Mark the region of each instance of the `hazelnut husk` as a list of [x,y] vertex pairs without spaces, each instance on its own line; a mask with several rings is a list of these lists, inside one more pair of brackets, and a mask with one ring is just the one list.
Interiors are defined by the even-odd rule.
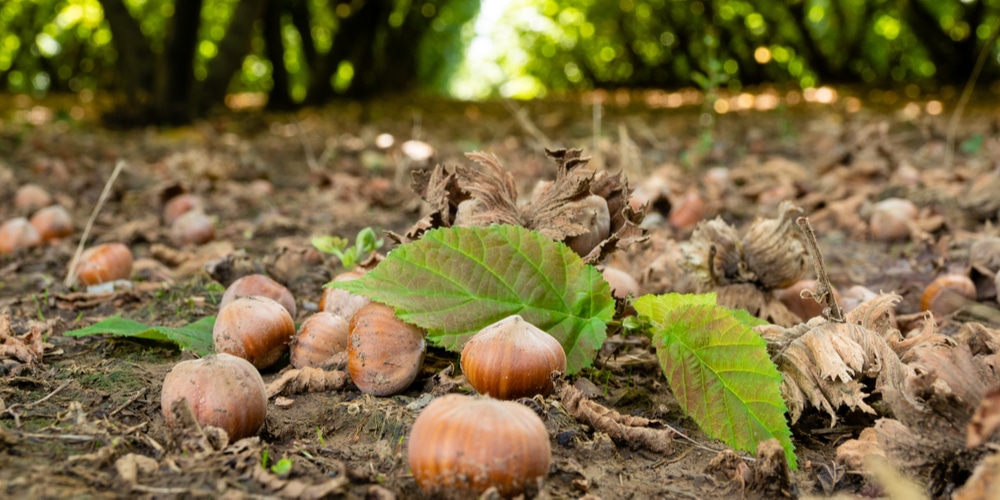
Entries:
[[181,399],[186,399],[198,423],[203,426],[214,426],[224,430],[232,441],[255,435],[263,425],[266,417],[267,401],[264,382],[258,371],[246,360],[224,353],[221,353],[194,360],[183,361],[174,366],[164,379],[161,394],[161,408],[167,425],[175,429],[179,423],[171,409],[174,402]]
[[361,309],[354,315],[349,324],[348,349],[348,371],[353,381],[363,393],[379,396],[389,396],[403,391],[415,380],[423,361],[425,349],[425,332],[420,328],[404,322],[395,316],[393,308],[379,303],[370,303]]
[[417,418],[410,433],[408,449],[408,464],[418,485],[430,494],[457,497],[475,497],[494,486],[501,497],[508,498],[519,494],[537,485],[547,475],[551,459],[551,449],[545,425],[533,411],[519,403],[454,394],[450,394],[432,401]]
[[469,339],[463,348],[461,356],[462,370],[469,382],[479,393],[506,400],[550,394],[553,390],[552,371],[565,372],[567,360],[562,346],[555,338],[528,322],[518,315],[513,315],[487,326]]
[[256,368],[261,369],[271,366],[287,351],[289,342],[295,333],[294,324],[288,310],[283,306],[270,298],[257,296],[246,296],[235,299],[219,312],[213,330],[213,341],[216,351],[231,354],[247,360]]

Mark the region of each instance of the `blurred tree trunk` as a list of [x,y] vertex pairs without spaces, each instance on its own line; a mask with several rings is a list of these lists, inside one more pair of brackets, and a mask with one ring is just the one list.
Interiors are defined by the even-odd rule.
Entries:
[[265,43],[266,56],[271,61],[272,71],[272,87],[268,94],[267,108],[275,110],[286,110],[294,107],[290,91],[289,75],[284,61],[285,47],[283,42],[282,25],[282,8],[280,0],[267,0],[263,13],[263,35]]
[[219,44],[217,56],[209,61],[209,68],[207,77],[203,82],[196,100],[196,111],[200,114],[205,112],[213,105],[223,102],[230,83],[233,77],[241,67],[245,56],[250,52],[254,25],[261,15],[264,7],[264,0],[241,0],[237,5],[224,37]]
[[127,101],[124,112],[138,118],[149,103],[150,93],[154,79],[154,54],[137,21],[133,18],[122,0],[99,0],[113,35],[112,39],[117,53],[116,63],[120,77],[119,81]]
[[153,110],[154,119],[159,122],[172,123],[187,123],[193,118],[195,110],[192,101],[192,96],[195,79],[193,62],[195,54],[203,0],[177,0],[164,43],[164,52],[157,65]]
[[318,63],[311,73],[310,83],[307,95],[307,104],[321,104],[329,100],[333,93],[331,81],[343,61],[350,61],[355,68],[355,81],[357,81],[360,53],[370,49],[374,39],[384,2],[380,0],[367,0],[347,17],[340,20],[340,25],[329,51],[322,57],[317,57]]

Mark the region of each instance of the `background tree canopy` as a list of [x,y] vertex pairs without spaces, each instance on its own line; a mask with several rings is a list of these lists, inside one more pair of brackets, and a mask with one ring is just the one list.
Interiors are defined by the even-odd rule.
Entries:
[[732,90],[769,81],[809,87],[822,83],[860,83],[890,86],[905,83],[962,83],[968,78],[983,47],[991,44],[985,78],[998,77],[996,34],[1000,25],[1000,0],[707,0],[688,2],[661,0],[520,0],[480,2],[473,0],[26,0],[0,3],[0,86],[13,93],[107,91],[118,97],[117,117],[133,122],[183,122],[200,115],[234,91],[266,93],[268,107],[279,109],[321,103],[338,96],[363,98],[418,89],[475,98],[499,95],[531,97],[553,90],[623,87],[645,88],[726,87]]

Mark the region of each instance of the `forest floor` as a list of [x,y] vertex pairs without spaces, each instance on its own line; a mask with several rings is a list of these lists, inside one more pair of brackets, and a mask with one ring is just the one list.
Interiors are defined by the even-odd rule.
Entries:
[[[173,434],[166,426],[159,399],[164,376],[177,362],[196,357],[170,343],[106,336],[68,337],[63,334],[118,314],[144,324],[179,327],[216,314],[226,286],[242,272],[217,265],[237,255],[249,270],[264,270],[291,290],[298,306],[296,325],[316,311],[324,285],[342,270],[337,259],[311,249],[311,236],[334,235],[352,240],[363,227],[403,232],[430,210],[409,188],[410,172],[439,163],[473,165],[464,152],[484,151],[495,154],[514,176],[520,194],[555,174],[544,148],[582,147],[598,170],[624,173],[650,202],[643,225],[651,237],[605,262],[633,274],[642,294],[686,291],[674,261],[678,244],[689,239],[696,222],[720,215],[737,229],[758,217],[775,217],[781,200],[792,200],[811,217],[832,283],[843,294],[856,285],[901,295],[893,312],[904,335],[929,321],[920,313],[923,290],[938,275],[950,272],[978,278],[976,295],[955,312],[929,320],[940,333],[956,336],[969,322],[997,327],[993,282],[971,268],[969,250],[974,242],[993,236],[1000,196],[976,190],[994,178],[1000,156],[999,116],[988,105],[972,105],[960,121],[952,165],[945,164],[949,113],[921,99],[907,106],[841,98],[834,103],[803,102],[767,110],[731,111],[740,104],[735,98],[728,114],[704,113],[700,105],[669,109],[662,105],[682,96],[657,95],[652,104],[610,96],[599,118],[585,100],[466,104],[425,98],[336,106],[296,114],[224,113],[185,128],[106,130],[76,103],[7,98],[0,118],[0,221],[32,213],[14,205],[16,188],[28,183],[39,184],[72,215],[74,234],[45,246],[0,255],[0,314],[10,314],[10,332],[0,332],[0,493],[8,498],[227,497],[307,496],[324,492],[353,498],[419,498],[422,496],[407,466],[407,433],[457,354],[431,347],[417,380],[404,393],[391,397],[366,396],[351,384],[348,388],[269,401],[266,423],[257,441],[205,452],[197,462],[178,454]],[[708,438],[679,407],[647,341],[613,336],[593,367],[569,379],[586,397],[627,415],[657,419],[683,434],[663,454],[613,440],[561,412],[554,397],[539,403],[551,438],[554,463],[541,491],[542,498],[719,498],[725,496],[769,497],[744,466],[719,464],[725,444]],[[883,496],[888,487],[836,449],[888,415],[877,393],[869,397],[874,414],[835,407],[837,422],[808,405],[792,428],[799,466],[783,493],[820,496]],[[117,162],[127,162],[97,216],[87,243],[121,242],[132,248],[136,260],[131,287],[96,293],[62,284],[79,239]],[[199,196],[216,225],[212,242],[178,248],[162,218],[163,202],[182,190]],[[934,496],[949,495],[967,480],[982,454],[968,463],[896,464]],[[868,224],[875,203],[888,197],[911,200],[919,208],[904,235],[893,242],[873,239]],[[37,327],[44,333],[44,355],[33,364],[2,348]],[[289,457],[292,470],[280,474],[260,466],[264,451],[273,463]],[[278,378],[288,359],[262,372],[266,383]],[[453,391],[470,390],[457,372]]]

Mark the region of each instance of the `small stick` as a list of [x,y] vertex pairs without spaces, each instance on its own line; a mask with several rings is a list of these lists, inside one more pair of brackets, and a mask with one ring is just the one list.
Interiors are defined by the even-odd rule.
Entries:
[[514,117],[521,128],[532,136],[538,142],[543,146],[552,145],[552,141],[529,119],[527,110],[518,106],[512,101],[508,99],[503,101],[505,106]]
[[147,392],[147,388],[143,388],[138,391],[126,401],[110,412],[108,415],[111,416],[115,415],[123,410],[145,394]]
[[796,222],[806,237],[806,242],[816,272],[818,284],[816,292],[803,291],[820,303],[825,295],[825,297],[829,312],[829,320],[834,322],[841,323],[845,322],[843,313],[832,292],[832,288],[818,244],[814,231],[807,217],[797,217]]
[[980,53],[973,71],[968,80],[962,94],[950,119],[946,137],[946,144],[944,166],[946,169],[950,169],[952,165],[953,152],[955,147],[955,137],[959,122],[987,58],[992,51],[996,41],[1000,35],[1000,21],[993,28],[993,32],[991,36],[984,45]]
[[119,161],[116,165],[111,175],[107,181],[96,205],[86,225],[75,253],[70,263],[68,272],[64,282],[64,286],[69,287],[76,281],[77,275],[77,265],[86,243],[87,238],[90,232],[98,214],[109,197],[112,185],[121,171],[126,165],[126,161]]

